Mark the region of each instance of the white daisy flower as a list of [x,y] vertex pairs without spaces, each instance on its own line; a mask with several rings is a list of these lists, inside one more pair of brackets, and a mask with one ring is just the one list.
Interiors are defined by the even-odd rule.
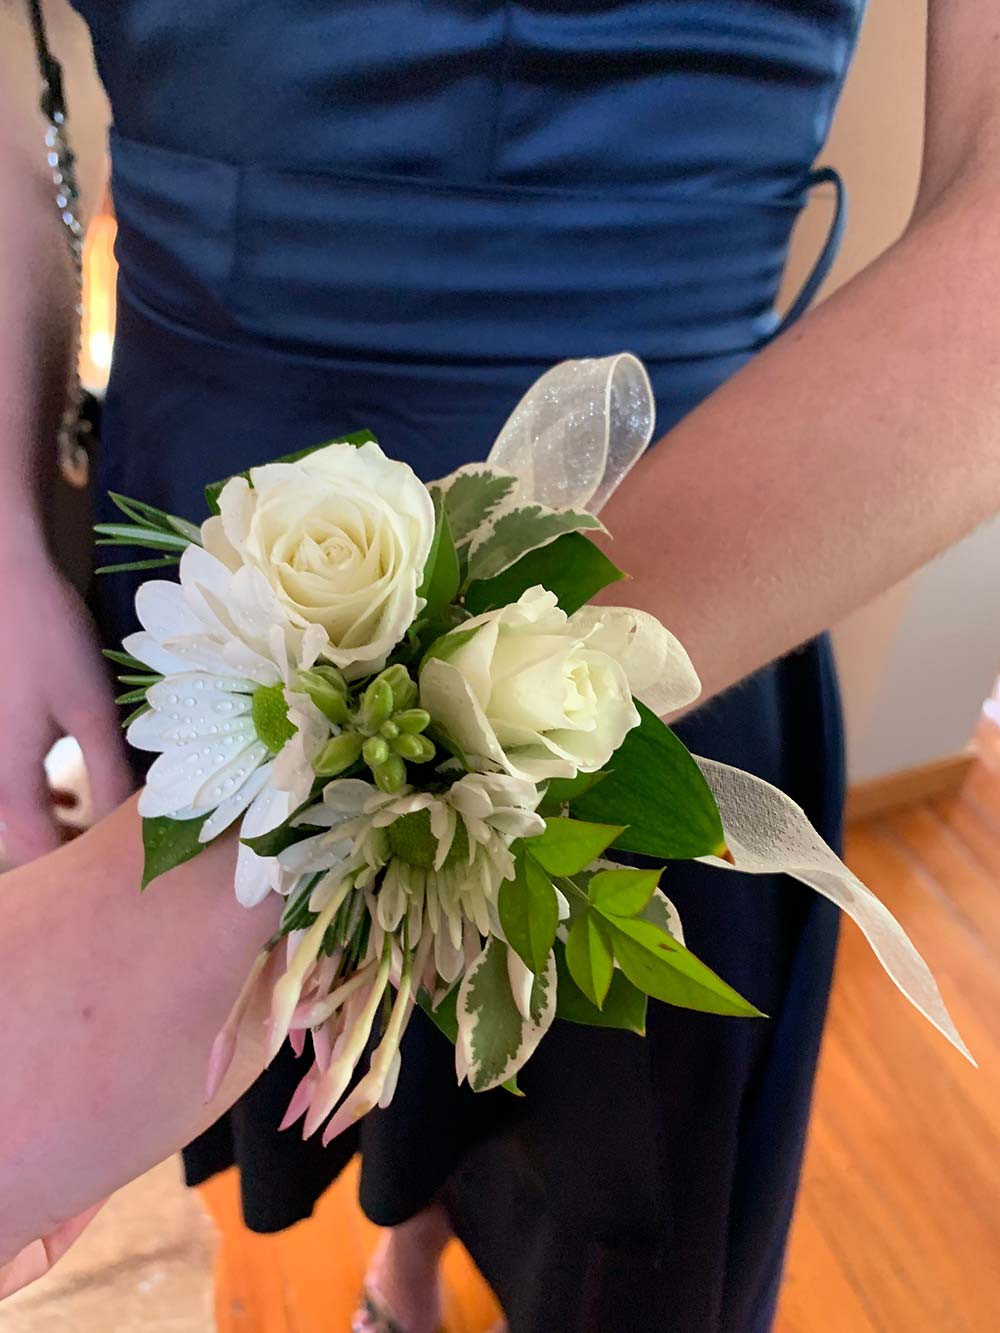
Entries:
[[434,955],[438,973],[445,982],[455,981],[469,957],[480,953],[482,936],[498,933],[496,906],[501,884],[514,875],[514,858],[509,847],[515,839],[536,836],[544,830],[544,821],[535,811],[541,795],[533,782],[503,774],[468,774],[440,793],[418,792],[408,788],[390,796],[357,779],[332,782],[325,790],[322,804],[302,813],[299,823],[329,830],[290,847],[279,858],[284,869],[297,875],[334,869],[374,895],[374,917],[382,931],[394,933],[406,916],[410,947],[418,944],[426,924],[434,936]]
[[[127,738],[135,747],[160,753],[149,771],[138,805],[141,816],[187,819],[208,815],[198,837],[207,843],[242,816],[241,837],[255,837],[278,826],[308,797],[315,777],[311,762],[330,734],[330,726],[308,697],[292,689],[298,671],[313,664],[325,638],[320,630],[290,640],[268,589],[248,570],[232,571],[204,549],[192,544],[181,557],[180,582],[149,581],[138,590],[135,607],[143,629],[125,639],[125,650],[165,676],[147,692],[150,709],[131,724]],[[243,905],[253,906],[281,884],[279,863],[240,846],[236,872],[236,896]]]

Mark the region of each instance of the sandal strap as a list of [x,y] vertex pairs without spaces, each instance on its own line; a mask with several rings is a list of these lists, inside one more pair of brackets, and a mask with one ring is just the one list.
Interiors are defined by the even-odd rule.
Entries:
[[[374,1328],[374,1333],[407,1333],[405,1327],[399,1323],[387,1306],[367,1287],[362,1292],[362,1311]],[[355,1333],[359,1325],[355,1324]]]

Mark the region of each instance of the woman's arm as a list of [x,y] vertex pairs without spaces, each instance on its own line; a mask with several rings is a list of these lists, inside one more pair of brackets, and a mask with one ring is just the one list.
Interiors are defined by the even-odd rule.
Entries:
[[185,1144],[208,1125],[248,1087],[263,1067],[263,1022],[250,1024],[220,1093],[206,1105],[204,1091],[209,1052],[257,952],[276,927],[281,904],[276,895],[252,912],[237,906],[232,890],[236,841],[227,837],[139,894],[142,855],[140,827],[133,800],[71,845],[0,878],[0,1256],[0,1264]]
[[610,554],[636,577],[627,600],[658,615],[686,642],[709,696],[807,639],[917,568],[1000,509],[1000,12],[971,0],[942,0],[932,14],[926,151],[920,202],[908,231],[888,253],[783,336],[675,428],[624,483],[602,516],[617,538]]
[[[6,859],[21,862],[53,849],[61,840],[43,770],[43,759],[54,740],[64,733],[75,734],[84,751],[96,809],[103,814],[114,808],[131,790],[113,698],[85,609],[74,591],[65,584],[50,560],[39,507],[42,477],[54,470],[57,428],[66,399],[76,300],[63,225],[58,218],[44,141],[45,122],[38,108],[40,85],[25,4],[0,5],[0,623],[4,628],[3,688],[0,693],[0,813]],[[89,54],[79,20],[62,5],[45,5],[59,39],[58,54],[67,57],[71,136],[80,160],[79,174],[85,203],[99,191],[99,161],[94,140],[103,138],[103,125],[84,77]]]

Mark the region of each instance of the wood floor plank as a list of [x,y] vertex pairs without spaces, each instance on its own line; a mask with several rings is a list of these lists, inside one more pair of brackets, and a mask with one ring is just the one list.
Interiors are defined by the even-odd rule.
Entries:
[[984,867],[978,856],[968,848],[954,830],[929,805],[919,805],[896,813],[884,820],[884,826],[910,857],[917,871],[926,874],[935,886],[962,914],[967,922],[994,956],[1000,958],[1000,877]]
[[930,802],[930,807],[952,832],[968,853],[976,858],[984,869],[995,878],[1000,887],[1000,829],[993,827],[983,819],[975,803],[960,793]]
[[239,1181],[235,1171],[230,1171],[212,1179],[198,1190],[220,1233],[220,1242],[216,1260],[216,1322],[219,1333],[296,1333],[289,1324],[284,1277],[275,1238],[256,1235],[248,1231],[242,1223],[239,1200]]

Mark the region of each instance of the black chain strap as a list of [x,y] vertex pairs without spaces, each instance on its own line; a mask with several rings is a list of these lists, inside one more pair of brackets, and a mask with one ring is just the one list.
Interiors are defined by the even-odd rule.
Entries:
[[88,484],[90,468],[89,438],[92,425],[83,413],[86,393],[79,379],[78,365],[81,333],[83,278],[83,229],[78,216],[79,198],[75,156],[70,147],[66,132],[67,115],[61,66],[50,51],[40,0],[26,0],[42,83],[40,107],[48,122],[45,138],[47,161],[55,190],[54,198],[66,237],[76,284],[76,330],[71,349],[72,366],[68,397],[57,434],[58,464],[63,477],[74,487],[83,488]]

